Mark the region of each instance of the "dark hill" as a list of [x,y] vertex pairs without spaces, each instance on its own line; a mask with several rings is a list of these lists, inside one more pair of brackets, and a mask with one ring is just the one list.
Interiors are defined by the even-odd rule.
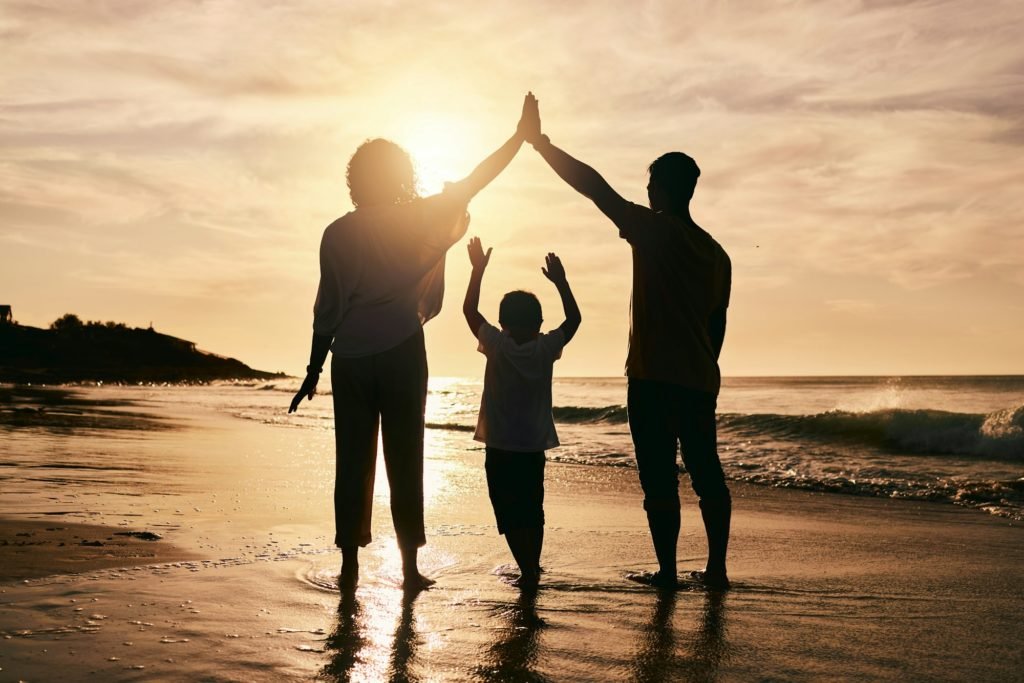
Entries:
[[83,322],[71,313],[56,321],[49,330],[13,324],[0,324],[0,382],[27,383],[57,383],[87,381],[126,382],[162,382],[205,381],[223,379],[264,379],[282,377],[284,373],[269,373],[253,369],[238,360],[197,350],[194,343],[148,329],[128,327],[118,323]]

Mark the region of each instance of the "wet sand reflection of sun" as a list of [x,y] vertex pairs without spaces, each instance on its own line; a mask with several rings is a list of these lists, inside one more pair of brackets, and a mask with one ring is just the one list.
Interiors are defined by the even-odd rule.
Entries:
[[[427,399],[425,422],[428,426],[424,439],[424,506],[429,525],[430,510],[451,501],[458,493],[458,480],[466,474],[465,467],[449,458],[439,457],[456,450],[481,449],[481,445],[472,440],[472,432],[467,429],[448,429],[430,428],[429,425],[443,425],[460,421],[456,416],[466,412],[466,401],[478,401],[476,397],[454,389],[465,384],[465,380],[457,378],[438,377],[430,379],[430,392]],[[383,441],[378,434],[376,473],[374,484],[374,496],[378,502],[388,503],[390,495],[383,455]]]
[[[425,435],[425,457],[423,479],[425,512],[429,519],[431,509],[452,499],[458,493],[451,479],[460,475],[465,468],[457,463],[431,456],[454,449],[475,448],[476,444],[464,433],[450,433],[437,430],[428,430]],[[390,500],[390,491],[387,478],[382,445],[379,439],[374,484],[374,497],[378,504],[383,504],[386,510]]]

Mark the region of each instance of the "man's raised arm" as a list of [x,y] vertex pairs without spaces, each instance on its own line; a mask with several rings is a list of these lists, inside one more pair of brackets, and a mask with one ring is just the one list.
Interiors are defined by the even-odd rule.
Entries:
[[531,92],[524,107],[523,118],[525,122],[520,127],[524,132],[527,141],[531,143],[553,170],[568,184],[577,191],[592,200],[601,211],[614,221],[618,219],[623,208],[629,206],[629,202],[619,195],[595,169],[573,157],[551,143],[547,135],[542,135],[539,114],[539,104]]

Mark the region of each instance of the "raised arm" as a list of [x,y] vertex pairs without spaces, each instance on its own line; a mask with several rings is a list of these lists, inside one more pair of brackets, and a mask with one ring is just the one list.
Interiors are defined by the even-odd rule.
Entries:
[[581,323],[582,319],[581,312],[570,287],[562,264],[558,256],[553,253],[549,253],[546,258],[546,267],[542,267],[542,273],[556,286],[562,302],[565,320],[559,328],[563,331],[564,339],[566,344],[573,338]]
[[527,115],[532,95],[528,95],[524,98],[523,113],[516,131],[505,143],[483,161],[465,178],[449,186],[445,191],[456,191],[462,193],[467,202],[498,176],[507,166],[519,150],[525,139],[524,130],[524,120]]
[[531,143],[557,175],[578,192],[592,200],[601,211],[614,221],[629,203],[611,187],[597,171],[588,165],[576,159],[551,143],[549,138],[541,133],[539,113],[539,103],[533,95],[529,92],[524,108],[522,128],[527,141]]
[[492,249],[489,247],[485,255],[479,238],[474,237],[470,239],[467,249],[472,266],[472,271],[463,306],[463,312],[467,323],[472,333],[476,338],[482,325],[487,322],[478,309],[483,275],[490,258]]

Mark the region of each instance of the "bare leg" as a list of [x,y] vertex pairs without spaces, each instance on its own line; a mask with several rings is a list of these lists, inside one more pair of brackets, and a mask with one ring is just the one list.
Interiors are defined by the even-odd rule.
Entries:
[[400,547],[403,567],[403,588],[410,591],[416,591],[428,588],[436,582],[420,574],[418,567],[418,546],[412,545],[413,546]]
[[506,531],[505,536],[509,547],[521,571],[521,577],[515,584],[524,587],[535,585],[539,582],[540,568],[539,561],[543,545],[544,529],[540,527],[510,529]]
[[339,588],[344,591],[354,589],[358,582],[359,576],[358,553],[359,547],[356,546],[342,548],[342,564],[339,579]]
[[717,440],[714,396],[700,392],[686,391],[681,396],[684,406],[679,431],[685,466],[690,475],[693,488],[700,500],[700,507],[708,544],[708,560],[704,571],[693,572],[689,575],[711,589],[729,588],[726,566],[726,558],[731,522],[731,499],[717,451]]
[[680,512],[678,508],[673,510],[647,510],[648,522],[656,555],[659,565],[659,569],[656,582],[660,584],[674,584],[677,578],[676,559],[677,544],[680,528]]
[[677,403],[673,398],[673,388],[666,383],[630,378],[628,388],[627,403],[629,424],[635,450],[638,473],[644,494],[644,507],[659,567],[657,573],[643,572],[630,575],[631,580],[660,587],[675,587],[677,578],[676,551],[680,526],[680,507],[678,493],[678,480],[679,472],[677,462],[678,430],[676,423]]
[[727,575],[726,558],[731,522],[731,500],[728,496],[718,501],[701,500],[700,505],[708,543],[708,560],[703,575],[704,582],[710,586],[727,588],[729,584]]

